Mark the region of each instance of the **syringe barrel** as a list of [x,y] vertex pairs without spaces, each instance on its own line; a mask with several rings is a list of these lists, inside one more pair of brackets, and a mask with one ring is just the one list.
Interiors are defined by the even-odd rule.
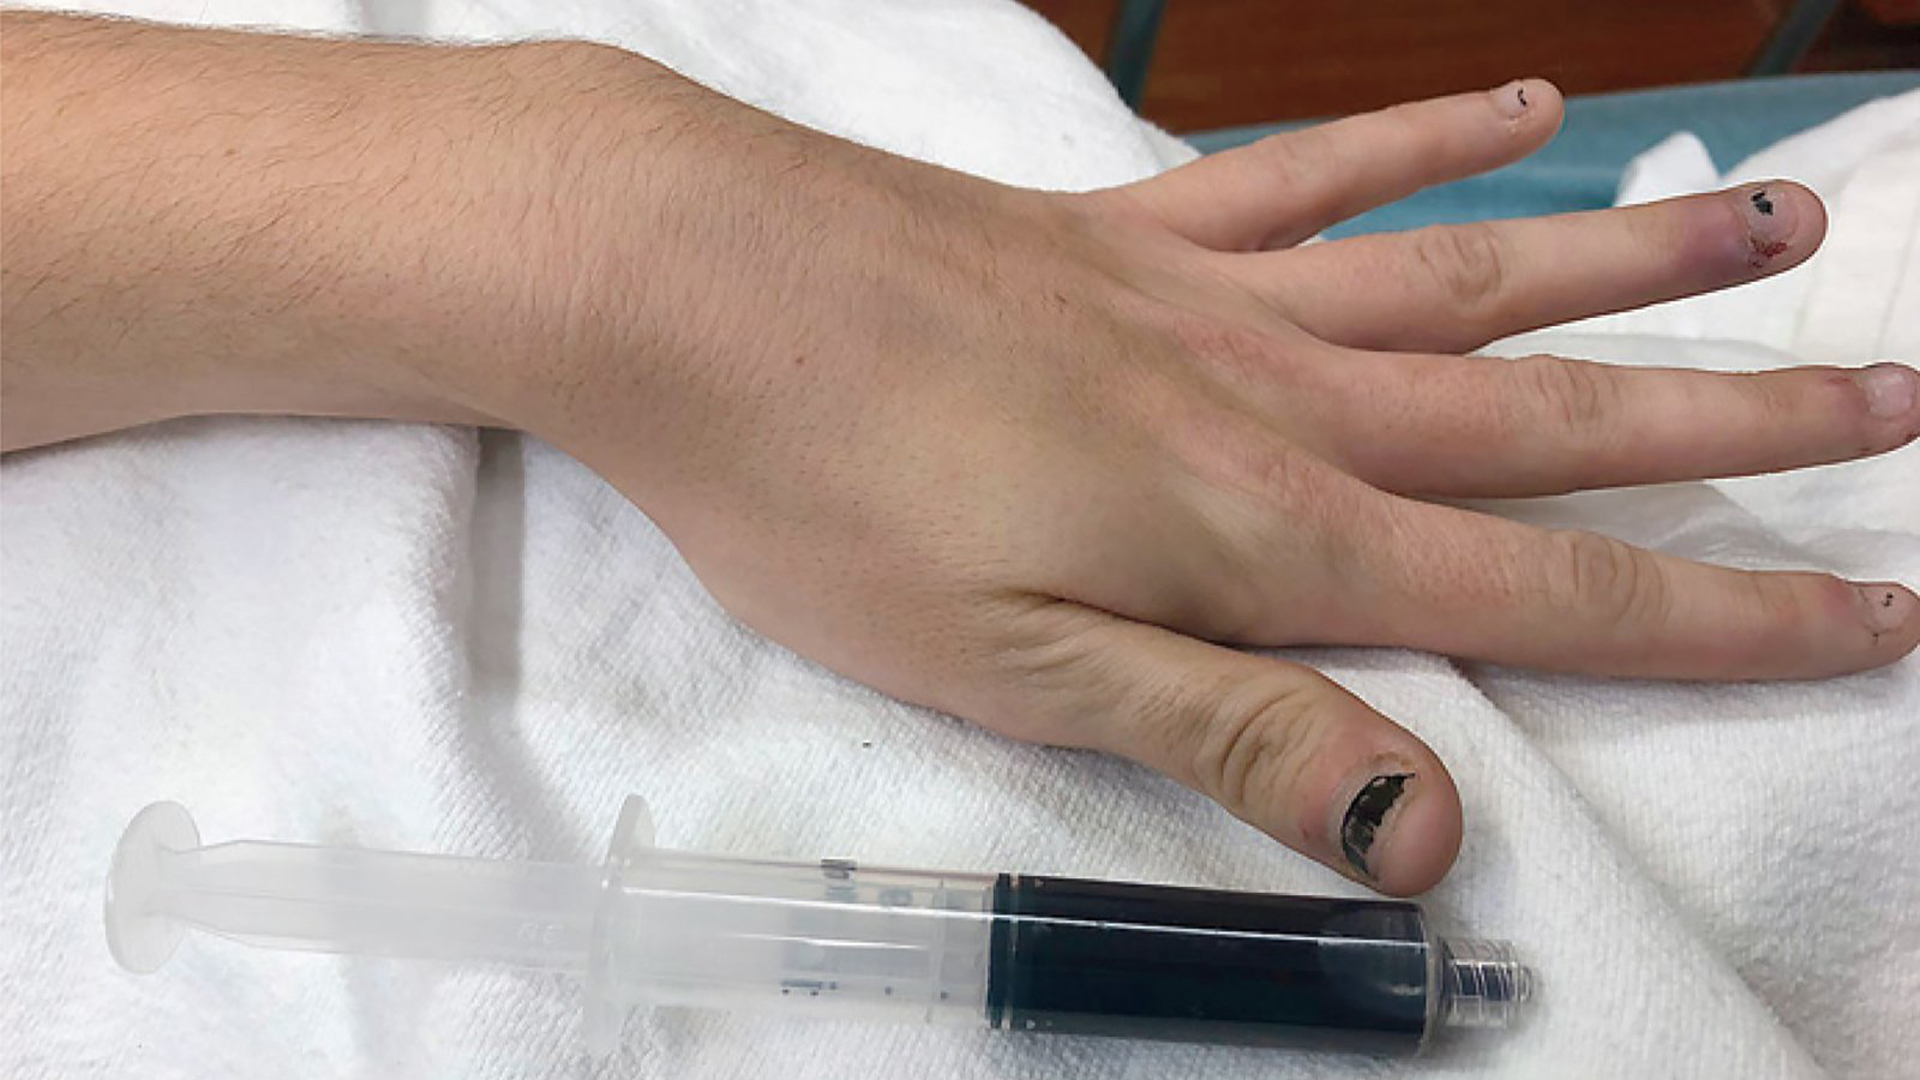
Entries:
[[981,1026],[985,1015],[994,876],[861,867],[850,860],[790,861],[741,859],[656,849],[634,860],[615,876],[602,918],[607,967],[604,988],[620,1006],[683,1005],[731,1009],[768,1009],[825,1016]]
[[1018,1032],[1065,1033],[1389,1054],[1417,1052],[1442,1027],[1501,1027],[1530,990],[1527,971],[1495,943],[1438,938],[1420,906],[1409,902],[1236,892],[1054,877],[966,874],[865,867],[847,859],[774,862],[653,849],[613,875],[601,943],[609,964],[601,985],[619,1010],[656,1005],[768,1010],[797,1015],[978,1026]]
[[1436,1023],[1444,993],[1442,954],[1419,905],[1406,902],[1236,892],[1081,879],[1008,875],[998,883],[988,1004],[990,1025],[1001,1029],[1390,1054],[1417,1052]]

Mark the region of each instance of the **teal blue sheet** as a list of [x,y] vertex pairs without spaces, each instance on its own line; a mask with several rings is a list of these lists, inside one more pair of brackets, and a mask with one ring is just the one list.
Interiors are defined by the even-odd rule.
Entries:
[[[1606,207],[1612,202],[1622,170],[1631,159],[1677,130],[1689,130],[1701,137],[1723,170],[1779,139],[1822,122],[1874,98],[1920,88],[1920,70],[1854,74],[1794,76],[1574,98],[1568,101],[1566,123],[1555,141],[1532,158],[1494,173],[1431,189],[1412,198],[1364,215],[1329,232],[1334,236],[1403,229],[1428,224],[1473,221]],[[1268,125],[1189,135],[1189,141],[1210,153],[1295,125]]]

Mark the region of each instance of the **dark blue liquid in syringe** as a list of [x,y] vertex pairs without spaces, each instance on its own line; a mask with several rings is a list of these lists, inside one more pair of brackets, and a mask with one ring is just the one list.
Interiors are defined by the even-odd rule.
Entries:
[[1439,1024],[1474,1026],[1474,1012],[1509,1003],[1487,998],[1527,992],[1451,956],[1447,944],[1431,934],[1421,908],[1414,903],[1245,893],[1003,873],[996,882],[987,1000],[987,1023],[998,1029],[1392,1054],[1415,1052]]

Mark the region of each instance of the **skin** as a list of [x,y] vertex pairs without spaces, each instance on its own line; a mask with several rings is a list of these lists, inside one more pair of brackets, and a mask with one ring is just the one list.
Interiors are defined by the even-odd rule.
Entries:
[[[476,49],[267,37],[12,13],[4,14],[4,260],[0,275],[0,438],[14,451],[180,416],[231,413],[342,415],[512,426],[575,454],[647,511],[726,607],[755,629],[853,678],[1018,738],[1119,753],[1187,783],[1297,850],[1394,895],[1431,887],[1453,862],[1462,829],[1457,791],[1439,759],[1412,735],[1314,671],[1232,645],[1385,644],[1557,671],[1689,679],[1815,678],[1886,665],[1920,640],[1913,592],[1816,573],[1747,573],[1675,559],[1592,534],[1539,530],[1437,501],[1764,472],[1884,453],[1920,435],[1915,373],[1897,364],[1730,375],[1462,356],[1499,335],[1733,285],[1789,269],[1816,250],[1826,223],[1818,198],[1789,182],[1720,193],[1619,210],[1295,246],[1333,222],[1427,185],[1509,163],[1547,142],[1562,118],[1559,94],[1538,80],[1388,110],[1270,139],[1122,188],[1070,195],[1014,189],[851,145],[712,95],[639,56],[575,42]],[[1341,852],[1346,811],[1376,776],[1406,776],[1389,807],[1366,801],[1364,870]]]

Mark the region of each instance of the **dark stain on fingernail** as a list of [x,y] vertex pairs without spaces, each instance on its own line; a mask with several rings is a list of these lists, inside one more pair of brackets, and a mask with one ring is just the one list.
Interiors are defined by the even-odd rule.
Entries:
[[1349,863],[1369,878],[1374,876],[1366,860],[1385,816],[1402,795],[1411,773],[1376,775],[1356,794],[1346,811],[1341,828],[1342,850]]
[[1766,189],[1762,188],[1752,193],[1751,201],[1760,214],[1767,216],[1772,216],[1774,212],[1774,205],[1767,195]]
[[1525,93],[1524,85],[1517,88],[1517,95],[1519,104],[1524,108],[1529,107],[1529,103]]

